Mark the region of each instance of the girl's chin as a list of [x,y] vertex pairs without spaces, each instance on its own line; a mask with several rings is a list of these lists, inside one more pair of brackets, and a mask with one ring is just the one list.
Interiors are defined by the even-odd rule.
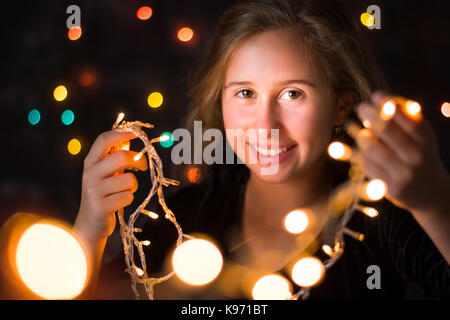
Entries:
[[293,175],[293,171],[288,168],[280,166],[274,165],[270,166],[254,165],[247,165],[253,175],[255,175],[259,179],[266,182],[275,183],[280,183],[289,180]]

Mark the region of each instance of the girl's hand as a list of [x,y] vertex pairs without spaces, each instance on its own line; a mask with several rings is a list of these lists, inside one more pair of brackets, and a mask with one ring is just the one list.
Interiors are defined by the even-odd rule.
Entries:
[[357,108],[357,114],[362,121],[368,121],[371,134],[358,134],[356,139],[359,147],[362,170],[366,176],[373,179],[377,178],[383,180],[387,186],[387,199],[396,205],[411,212],[423,212],[432,211],[434,205],[446,197],[450,186],[450,180],[449,175],[440,160],[436,140],[431,127],[420,113],[415,116],[411,116],[406,112],[404,107],[397,105],[395,113],[389,120],[384,120],[379,117],[382,106],[391,98],[380,91],[371,96],[373,104],[361,103]]
[[115,217],[114,212],[132,203],[133,199],[133,193],[137,190],[138,186],[137,180],[133,173],[123,173],[123,169],[137,169],[145,171],[148,167],[145,156],[136,162],[132,159],[138,152],[123,150],[111,151],[112,148],[125,143],[129,144],[129,140],[137,137],[134,134],[117,132],[112,130],[103,133],[97,137],[84,161],[84,168],[82,180],[82,194],[80,208],[75,225],[76,229],[84,235],[88,240],[97,240],[105,238],[111,235],[115,227]]

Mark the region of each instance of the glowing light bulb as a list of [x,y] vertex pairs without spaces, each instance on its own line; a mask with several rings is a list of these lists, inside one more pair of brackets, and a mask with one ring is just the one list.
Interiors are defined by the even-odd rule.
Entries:
[[134,269],[134,270],[136,274],[136,275],[141,276],[145,275],[144,274],[144,271],[140,268],[135,266]]
[[141,20],[149,20],[152,15],[153,11],[150,7],[146,6],[143,6],[139,8],[136,13],[137,18]]
[[145,147],[139,152],[139,153],[134,156],[133,160],[136,161],[140,160],[145,153],[147,151]]
[[53,95],[56,101],[62,101],[66,99],[68,92],[65,86],[61,85],[58,85],[54,90]]
[[290,298],[292,294],[291,286],[287,279],[280,275],[276,274],[270,274],[260,278],[253,287],[252,294],[254,300],[286,300]]
[[40,112],[36,109],[32,109],[28,114],[28,118],[27,116],[28,121],[31,125],[35,125],[40,122],[41,117]]
[[382,107],[380,114],[380,116],[382,119],[387,121],[393,117],[396,111],[396,107],[394,103],[391,101],[387,101]]
[[74,26],[68,30],[68,38],[72,41],[78,40],[81,37],[82,33],[82,29],[80,27]]
[[306,213],[304,211],[300,210],[293,210],[287,214],[284,220],[284,226],[287,231],[293,234],[298,234],[302,232],[307,228],[308,224],[308,217]]
[[376,209],[368,207],[364,207],[362,210],[364,214],[366,214],[368,216],[373,218],[374,217],[378,216],[378,211]]
[[322,250],[328,255],[331,256],[333,255],[333,251],[331,247],[329,245],[325,244],[322,246]]
[[351,148],[348,146],[340,142],[336,141],[332,143],[331,143],[328,148],[328,154],[333,158],[337,160],[342,160],[344,161],[350,159],[351,153]]
[[370,14],[366,12],[365,12],[361,14],[360,19],[362,24],[367,27],[370,27],[374,25],[375,21],[374,17]]
[[382,180],[378,179],[374,179],[364,184],[363,188],[364,190],[364,194],[368,200],[376,201],[380,200],[385,196],[387,188],[385,183]]
[[90,72],[86,71],[87,72],[83,72],[79,75],[78,80],[79,85],[83,87],[87,87],[93,84],[94,82],[94,74]]
[[176,275],[183,281],[188,284],[195,286],[204,285],[214,280],[221,271],[223,263],[223,259],[219,249],[214,244],[209,241],[201,239],[193,239],[184,242],[175,249],[172,258],[172,264]]
[[15,259],[17,271],[25,285],[32,291],[38,295],[46,299],[70,299],[74,298],[80,294],[84,288],[87,279],[88,271],[88,264],[85,252],[77,240],[73,237],[71,233],[59,227],[53,225],[42,223],[36,223],[29,227],[22,235],[17,245]]
[[177,34],[178,39],[183,42],[187,42],[191,40],[193,37],[194,33],[192,29],[188,27],[184,27],[180,29],[179,30]]
[[188,180],[192,183],[197,183],[200,181],[201,177],[201,172],[199,168],[195,167],[191,168],[190,167],[187,173],[187,176]]
[[450,116],[450,103],[446,102],[444,102],[441,107],[441,112],[444,116],[445,117],[449,118]]
[[405,110],[406,112],[410,117],[415,119],[420,117],[421,112],[421,108],[420,104],[415,101],[409,100],[405,102]]
[[154,93],[149,94],[147,101],[148,105],[153,108],[157,108],[161,106],[163,102],[163,97],[161,93],[157,92],[152,92]]
[[74,139],[70,140],[67,147],[68,147],[68,151],[73,155],[74,155],[78,154],[81,150],[81,144],[79,140],[77,139]]
[[292,280],[300,286],[305,287],[310,287],[316,284],[321,279],[323,275],[325,270],[323,264],[319,259],[312,257],[307,257],[299,260],[294,266],[292,270]]
[[151,242],[148,240],[143,240],[145,241],[141,241],[140,243],[145,246],[149,246]]

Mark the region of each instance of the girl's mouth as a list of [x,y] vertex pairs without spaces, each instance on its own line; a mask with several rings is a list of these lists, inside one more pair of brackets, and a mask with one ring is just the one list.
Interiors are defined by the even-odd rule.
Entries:
[[286,146],[276,149],[271,149],[269,145],[268,148],[262,148],[249,144],[251,150],[256,157],[258,161],[264,164],[278,161],[279,164],[288,157],[295,151],[298,144],[294,144]]

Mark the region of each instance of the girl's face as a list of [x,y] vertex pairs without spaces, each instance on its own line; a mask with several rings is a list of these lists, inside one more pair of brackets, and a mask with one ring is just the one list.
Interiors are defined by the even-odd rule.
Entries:
[[[332,129],[339,115],[337,111],[338,101],[331,87],[320,74],[316,67],[306,59],[305,52],[294,33],[284,29],[268,31],[254,37],[242,45],[233,53],[226,72],[222,96],[222,109],[225,129],[243,129],[243,131],[265,129],[267,142],[265,147],[258,137],[258,144],[242,135],[238,136],[236,143],[232,141],[233,137],[227,134],[228,141],[236,154],[254,174],[266,181],[281,182],[300,175],[313,166],[324,153],[329,143]],[[261,168],[265,168],[277,161],[278,169],[275,174],[261,174]],[[279,129],[278,149],[269,147],[275,144],[276,136],[270,134],[270,129]],[[248,161],[255,156],[259,161]],[[257,151],[258,145],[264,149]]]

